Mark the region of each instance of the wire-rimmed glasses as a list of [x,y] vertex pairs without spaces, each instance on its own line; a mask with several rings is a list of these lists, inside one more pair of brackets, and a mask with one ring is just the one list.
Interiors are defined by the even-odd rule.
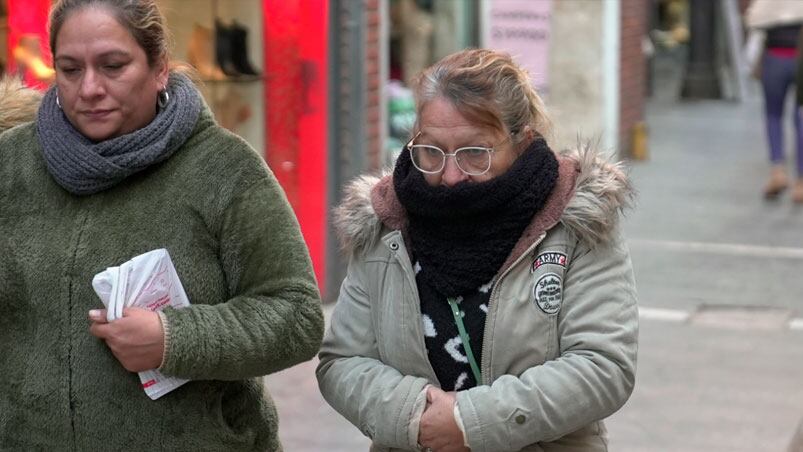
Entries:
[[[458,168],[464,173],[471,176],[478,176],[486,173],[490,170],[493,153],[497,151],[492,147],[471,146],[458,148],[452,153],[447,153],[435,145],[412,144],[421,134],[420,130],[406,145],[415,168],[426,174],[436,174],[443,171],[447,157],[454,157]],[[509,136],[496,146],[503,144],[511,136]]]

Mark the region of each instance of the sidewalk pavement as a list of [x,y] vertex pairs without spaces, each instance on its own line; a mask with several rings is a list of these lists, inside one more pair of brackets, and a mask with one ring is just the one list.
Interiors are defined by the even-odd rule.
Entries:
[[[318,362],[317,358],[305,363],[267,377],[266,384],[279,409],[279,433],[285,452],[367,452],[371,442],[357,429],[331,408],[320,394],[315,376],[315,368]],[[327,323],[333,306],[328,304],[325,308]]]
[[[650,161],[634,164],[631,175],[639,192],[638,207],[624,224],[630,242],[642,314],[638,376],[635,392],[625,407],[608,420],[611,450],[648,452],[787,451],[803,414],[803,277],[803,207],[792,204],[787,194],[773,203],[762,199],[761,192],[769,172],[761,99],[754,83],[751,97],[740,103],[720,101],[679,102],[664,88],[648,106],[647,117],[650,130]],[[791,149],[792,136],[786,136]]]

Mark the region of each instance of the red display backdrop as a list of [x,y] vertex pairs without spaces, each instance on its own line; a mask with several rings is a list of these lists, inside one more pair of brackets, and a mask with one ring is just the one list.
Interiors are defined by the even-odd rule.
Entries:
[[[52,66],[52,61],[48,43],[48,37],[47,26],[49,9],[51,5],[51,0],[7,0],[8,25],[9,32],[8,37],[7,61],[9,62],[8,73],[14,73],[18,72],[14,51],[22,39],[28,43],[27,48],[37,45],[42,62],[48,66]],[[25,71],[23,75],[24,82],[29,86],[44,89],[49,85],[36,79],[30,71]]]
[[266,122],[266,160],[286,192],[299,220],[304,237],[309,247],[319,285],[325,281],[326,196],[327,192],[327,56],[328,0],[263,0]]

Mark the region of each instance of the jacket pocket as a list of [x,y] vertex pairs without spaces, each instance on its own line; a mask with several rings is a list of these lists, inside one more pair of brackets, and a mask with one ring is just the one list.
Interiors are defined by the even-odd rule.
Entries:
[[205,398],[205,417],[218,438],[227,445],[253,445],[256,438],[255,425],[266,417],[260,415],[260,408],[257,403],[259,399],[254,400],[255,395],[248,387],[251,382],[237,381],[233,382],[217,382],[211,383]]

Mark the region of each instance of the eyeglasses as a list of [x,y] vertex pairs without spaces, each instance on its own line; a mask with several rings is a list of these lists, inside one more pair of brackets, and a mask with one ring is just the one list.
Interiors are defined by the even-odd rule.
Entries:
[[[458,148],[452,153],[447,153],[438,147],[432,145],[412,144],[423,133],[419,131],[406,145],[410,153],[413,164],[419,171],[428,174],[436,174],[443,171],[448,156],[454,157],[458,168],[467,175],[476,176],[482,175],[488,172],[491,166],[492,156],[496,149],[487,147],[471,146]],[[497,144],[497,147],[509,139],[511,135],[508,135],[504,140]]]

